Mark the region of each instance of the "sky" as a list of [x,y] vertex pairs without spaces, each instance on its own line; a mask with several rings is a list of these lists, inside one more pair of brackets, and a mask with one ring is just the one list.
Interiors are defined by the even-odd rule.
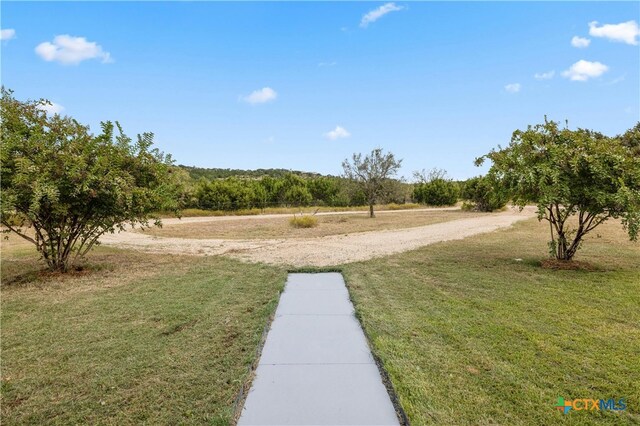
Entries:
[[54,104],[49,111],[70,115],[98,132],[100,120],[119,120],[128,135],[153,131],[158,148],[172,154],[178,164],[241,169],[280,168],[340,175],[342,161],[356,152],[368,152],[379,146],[403,159],[402,175],[409,179],[414,170],[441,168],[453,178],[462,179],[485,172],[473,165],[474,159],[499,145],[508,145],[512,132],[548,118],[612,135],[622,133],[640,120],[640,2],[326,2],[0,2],[1,51],[1,81],[19,100],[46,98]]

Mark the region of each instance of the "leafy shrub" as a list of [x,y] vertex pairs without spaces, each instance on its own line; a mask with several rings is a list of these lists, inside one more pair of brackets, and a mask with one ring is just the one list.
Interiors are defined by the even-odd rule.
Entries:
[[93,135],[88,128],[72,118],[56,114],[51,118],[43,110],[48,101],[20,101],[14,98],[11,91],[1,88],[0,106],[2,143],[0,147],[1,180],[0,197],[0,221],[5,228],[3,232],[14,232],[34,245],[51,271],[66,272],[76,259],[82,258],[97,242],[104,233],[124,229],[125,224],[147,226],[153,221],[160,223],[153,210],[178,210],[180,186],[173,178],[172,158],[153,147],[153,133],[143,133],[134,141],[125,135],[118,122],[101,122],[101,134]]
[[504,208],[508,201],[508,198],[504,190],[495,182],[486,177],[479,176],[467,180],[464,184],[461,196],[465,202],[462,209],[474,210],[486,212],[490,212]]
[[296,185],[289,188],[284,194],[284,199],[287,205],[306,206],[310,204],[312,200],[312,196],[308,189],[304,186],[300,185]]
[[427,182],[416,184],[413,194],[413,198],[418,202],[422,204],[426,204],[436,206],[443,206],[454,205],[458,201],[459,193],[458,185],[453,181],[442,178],[438,178]]
[[631,240],[636,240],[640,231],[640,139],[640,124],[619,136],[609,137],[593,130],[562,128],[558,122],[550,121],[545,117],[544,123],[528,126],[526,130],[515,130],[508,146],[491,152],[475,161],[478,166],[488,158],[493,163],[487,175],[500,182],[515,204],[522,208],[529,203],[536,203],[538,210],[538,219],[549,221],[551,240],[549,244],[550,253],[559,260],[570,261],[580,248],[585,236],[599,225],[610,219],[619,219]]
[[310,228],[318,226],[318,221],[316,217],[309,215],[305,216],[295,216],[290,219],[290,225],[296,228]]

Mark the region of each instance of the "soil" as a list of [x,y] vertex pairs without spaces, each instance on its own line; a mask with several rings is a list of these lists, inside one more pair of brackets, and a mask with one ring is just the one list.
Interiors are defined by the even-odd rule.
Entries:
[[[508,227],[519,221],[534,217],[534,209],[526,209],[521,212],[513,208],[499,213],[404,229],[373,231],[309,238],[249,239],[200,239],[157,237],[137,232],[122,232],[103,236],[100,241],[106,245],[152,252],[178,254],[205,255],[222,255],[246,261],[302,267],[307,266],[322,267],[338,265],[380,257],[415,249],[438,242],[455,240]],[[217,220],[238,220],[237,217],[184,218],[182,221],[167,219],[173,223],[190,223]],[[273,215],[252,216],[256,221]]]

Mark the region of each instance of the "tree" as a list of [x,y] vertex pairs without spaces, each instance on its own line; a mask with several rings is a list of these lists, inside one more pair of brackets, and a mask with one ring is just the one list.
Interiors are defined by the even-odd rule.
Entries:
[[414,187],[413,198],[419,203],[437,206],[453,205],[458,201],[459,193],[460,192],[457,184],[447,177],[446,171],[435,168],[428,172],[424,170],[414,172],[414,178],[418,181]]
[[507,204],[508,200],[507,195],[499,183],[493,181],[490,177],[481,176],[468,179],[464,184],[461,193],[462,199],[466,200],[464,207],[470,207],[477,211],[490,212],[501,209]]
[[369,206],[369,214],[371,218],[375,217],[374,210],[374,205],[380,195],[384,193],[386,187],[393,176],[395,176],[401,165],[402,160],[396,160],[392,153],[384,154],[382,148],[376,148],[368,155],[363,158],[361,153],[353,154],[351,162],[346,158],[342,163],[345,177],[356,182],[363,191]]
[[340,189],[338,179],[326,176],[322,176],[320,177],[314,178],[307,180],[307,186],[314,201],[319,204],[330,205],[334,205]]
[[312,195],[305,186],[295,185],[288,188],[284,194],[284,198],[286,205],[297,206],[305,206],[312,202]]
[[1,173],[0,220],[6,232],[14,232],[35,245],[51,271],[66,272],[76,259],[85,255],[104,233],[124,229],[125,224],[147,226],[153,218],[158,225],[160,220],[152,216],[150,211],[177,210],[178,197],[172,178],[172,159],[152,147],[153,133],[140,134],[135,143],[125,135],[116,121],[117,135],[111,122],[102,122],[102,133],[94,137],[88,128],[70,117],[48,116],[42,109],[48,102],[44,100],[24,102],[14,99],[11,91],[2,88],[1,109],[2,122]]
[[610,218],[620,218],[631,240],[637,240],[640,223],[640,157],[632,151],[638,146],[638,126],[626,133],[626,137],[608,137],[592,130],[560,128],[558,123],[545,120],[544,124],[528,127],[526,131],[516,130],[508,147],[492,151],[475,161],[478,165],[489,158],[493,163],[488,175],[502,183],[516,205],[523,207],[528,203],[536,203],[538,208],[538,218],[549,222],[551,238],[549,251],[559,260],[571,260],[580,247],[585,235]]

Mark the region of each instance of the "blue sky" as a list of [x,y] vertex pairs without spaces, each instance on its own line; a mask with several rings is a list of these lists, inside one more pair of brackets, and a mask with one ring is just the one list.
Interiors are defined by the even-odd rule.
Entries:
[[445,168],[453,178],[467,178],[483,171],[473,166],[473,160],[499,144],[507,144],[513,131],[542,121],[545,114],[556,121],[568,119],[571,127],[589,127],[611,135],[622,132],[640,120],[640,59],[637,26],[640,16],[640,3],[586,2],[471,2],[428,3],[340,2],[309,3],[123,2],[91,3],[60,2],[1,2],[2,53],[1,81],[21,99],[45,97],[61,107],[62,111],[97,130],[100,120],[120,120],[128,134],[154,131],[157,145],[181,164],[230,168],[283,168],[339,174],[342,160],[355,152],[366,152],[381,146],[404,159],[402,174],[408,178],[414,169]]

